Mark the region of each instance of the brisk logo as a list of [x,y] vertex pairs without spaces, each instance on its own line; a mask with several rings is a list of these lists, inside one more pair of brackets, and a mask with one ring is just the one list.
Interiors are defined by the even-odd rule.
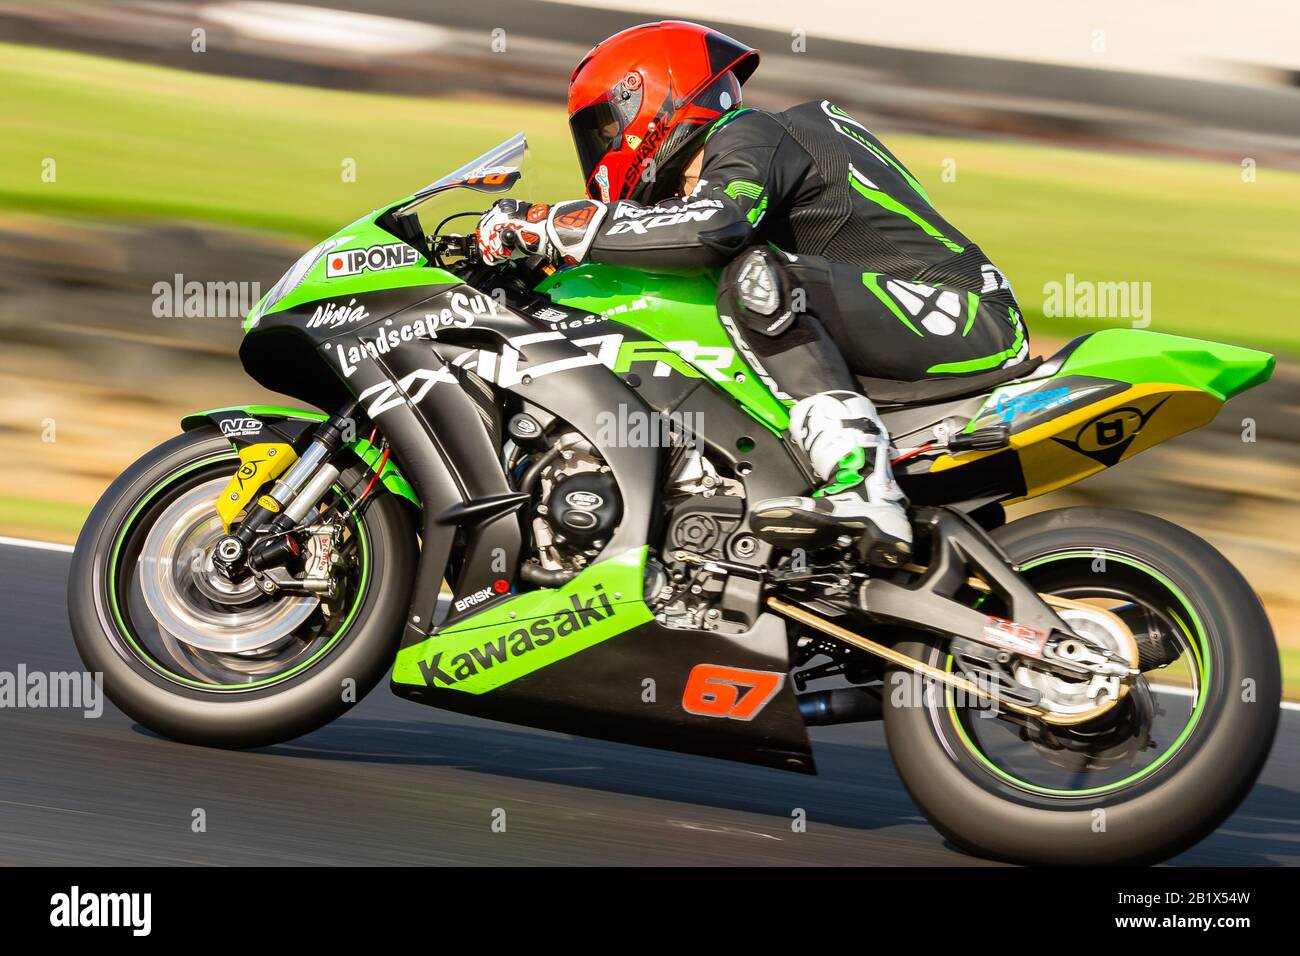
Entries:
[[336,277],[356,275],[365,271],[381,271],[415,264],[419,256],[414,248],[404,243],[376,245],[361,249],[342,250],[328,255],[326,267],[326,277]]
[[464,611],[467,607],[472,607],[489,598],[495,593],[492,588],[486,587],[454,602],[454,607],[457,612]]

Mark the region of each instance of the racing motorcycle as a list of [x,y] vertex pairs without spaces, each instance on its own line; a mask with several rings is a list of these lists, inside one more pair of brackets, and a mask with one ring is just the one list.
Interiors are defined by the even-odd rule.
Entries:
[[177,741],[228,748],[262,747],[307,733],[338,717],[389,673],[395,694],[436,707],[558,731],[815,773],[808,726],[881,719],[899,775],[918,807],[952,843],[978,854],[1027,863],[1155,862],[1192,845],[1231,813],[1259,775],[1277,726],[1281,676],[1269,621],[1244,577],[1204,540],[1150,514],[1071,507],[1006,522],[1005,506],[1064,487],[1211,420],[1226,399],[1269,378],[1275,360],[1261,351],[1118,327],[1080,336],[1053,356],[967,377],[869,384],[895,443],[894,471],[910,502],[917,543],[907,562],[877,569],[847,537],[813,549],[776,550],[751,531],[749,504],[811,486],[810,465],[787,434],[789,402],[718,301],[714,278],[659,275],[604,264],[554,268],[535,258],[484,266],[471,239],[448,229],[467,212],[427,217],[440,204],[515,187],[526,144],[522,133],[415,193],[365,216],[302,255],[248,315],[239,358],[253,380],[319,410],[249,405],[192,413],[181,434],[145,455],[113,483],[79,534],[67,601],[78,651],[116,704],[138,722]]

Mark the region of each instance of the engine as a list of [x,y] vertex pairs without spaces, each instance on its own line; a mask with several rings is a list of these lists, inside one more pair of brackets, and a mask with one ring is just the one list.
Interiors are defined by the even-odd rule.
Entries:
[[[535,503],[529,519],[533,552],[520,569],[521,578],[539,586],[558,586],[596,560],[623,518],[624,507],[618,484],[598,448],[564,422],[550,418],[544,427],[540,410],[514,415],[507,425],[506,467],[517,479],[517,489],[530,494]],[[663,494],[668,517],[662,526],[661,545],[647,563],[646,598],[661,623],[671,627],[713,630],[744,629],[745,623],[728,620],[723,593],[727,585],[727,575],[705,565],[710,561],[745,561],[757,546],[751,535],[737,533],[744,519],[743,483],[722,475],[691,441],[669,447],[669,480]]]
[[692,445],[675,457],[666,496],[669,511],[661,558],[663,563],[652,562],[653,582],[647,586],[647,598],[662,625],[679,628],[728,631],[743,630],[746,624],[728,613],[724,596],[729,577],[708,566],[707,562],[743,559],[753,553],[754,540],[751,535],[737,533],[746,513],[741,481],[721,475],[706,456]]
[[542,438],[542,428],[531,415],[516,415],[507,426],[511,436],[531,446],[517,487],[532,494],[536,503],[531,520],[534,555],[521,568],[521,576],[534,583],[551,586],[573,577],[598,555],[623,517],[623,505],[617,484],[608,466],[593,445],[575,430],[562,431],[547,440]]
[[622,506],[617,486],[611,474],[607,470],[594,472],[560,472],[550,481],[551,489],[542,507],[556,544],[569,544],[585,555],[597,551],[620,521],[622,514]]

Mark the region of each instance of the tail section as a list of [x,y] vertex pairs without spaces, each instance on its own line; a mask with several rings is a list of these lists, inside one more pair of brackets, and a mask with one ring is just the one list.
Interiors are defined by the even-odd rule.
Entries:
[[1196,339],[1132,329],[1110,329],[1078,338],[1029,379],[1010,382],[992,391],[963,431],[968,432],[1003,423],[1010,430],[1008,448],[944,454],[933,460],[924,474],[908,473],[920,486],[960,487],[961,470],[980,463],[981,482],[987,484],[990,466],[1005,474],[1006,503],[1026,499],[1067,486],[1175,436],[1210,423],[1226,400],[1269,379],[1276,361],[1270,353]]

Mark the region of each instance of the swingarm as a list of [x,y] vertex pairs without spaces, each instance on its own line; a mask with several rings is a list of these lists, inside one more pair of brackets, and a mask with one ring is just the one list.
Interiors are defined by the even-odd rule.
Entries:
[[[1137,641],[1127,623],[1104,607],[1036,593],[1005,554],[971,518],[949,508],[924,508],[914,511],[919,536],[929,541],[927,564],[910,566],[888,577],[853,575],[825,567],[766,572],[771,584],[818,583],[821,591],[847,592],[850,579],[856,583],[856,611],[870,623],[932,634],[945,641],[954,666],[948,670],[929,665],[798,604],[773,596],[766,601],[772,610],[845,644],[1019,714],[1055,724],[1076,724],[1091,720],[1117,704],[1140,673]],[[983,610],[991,599],[998,615]]]

